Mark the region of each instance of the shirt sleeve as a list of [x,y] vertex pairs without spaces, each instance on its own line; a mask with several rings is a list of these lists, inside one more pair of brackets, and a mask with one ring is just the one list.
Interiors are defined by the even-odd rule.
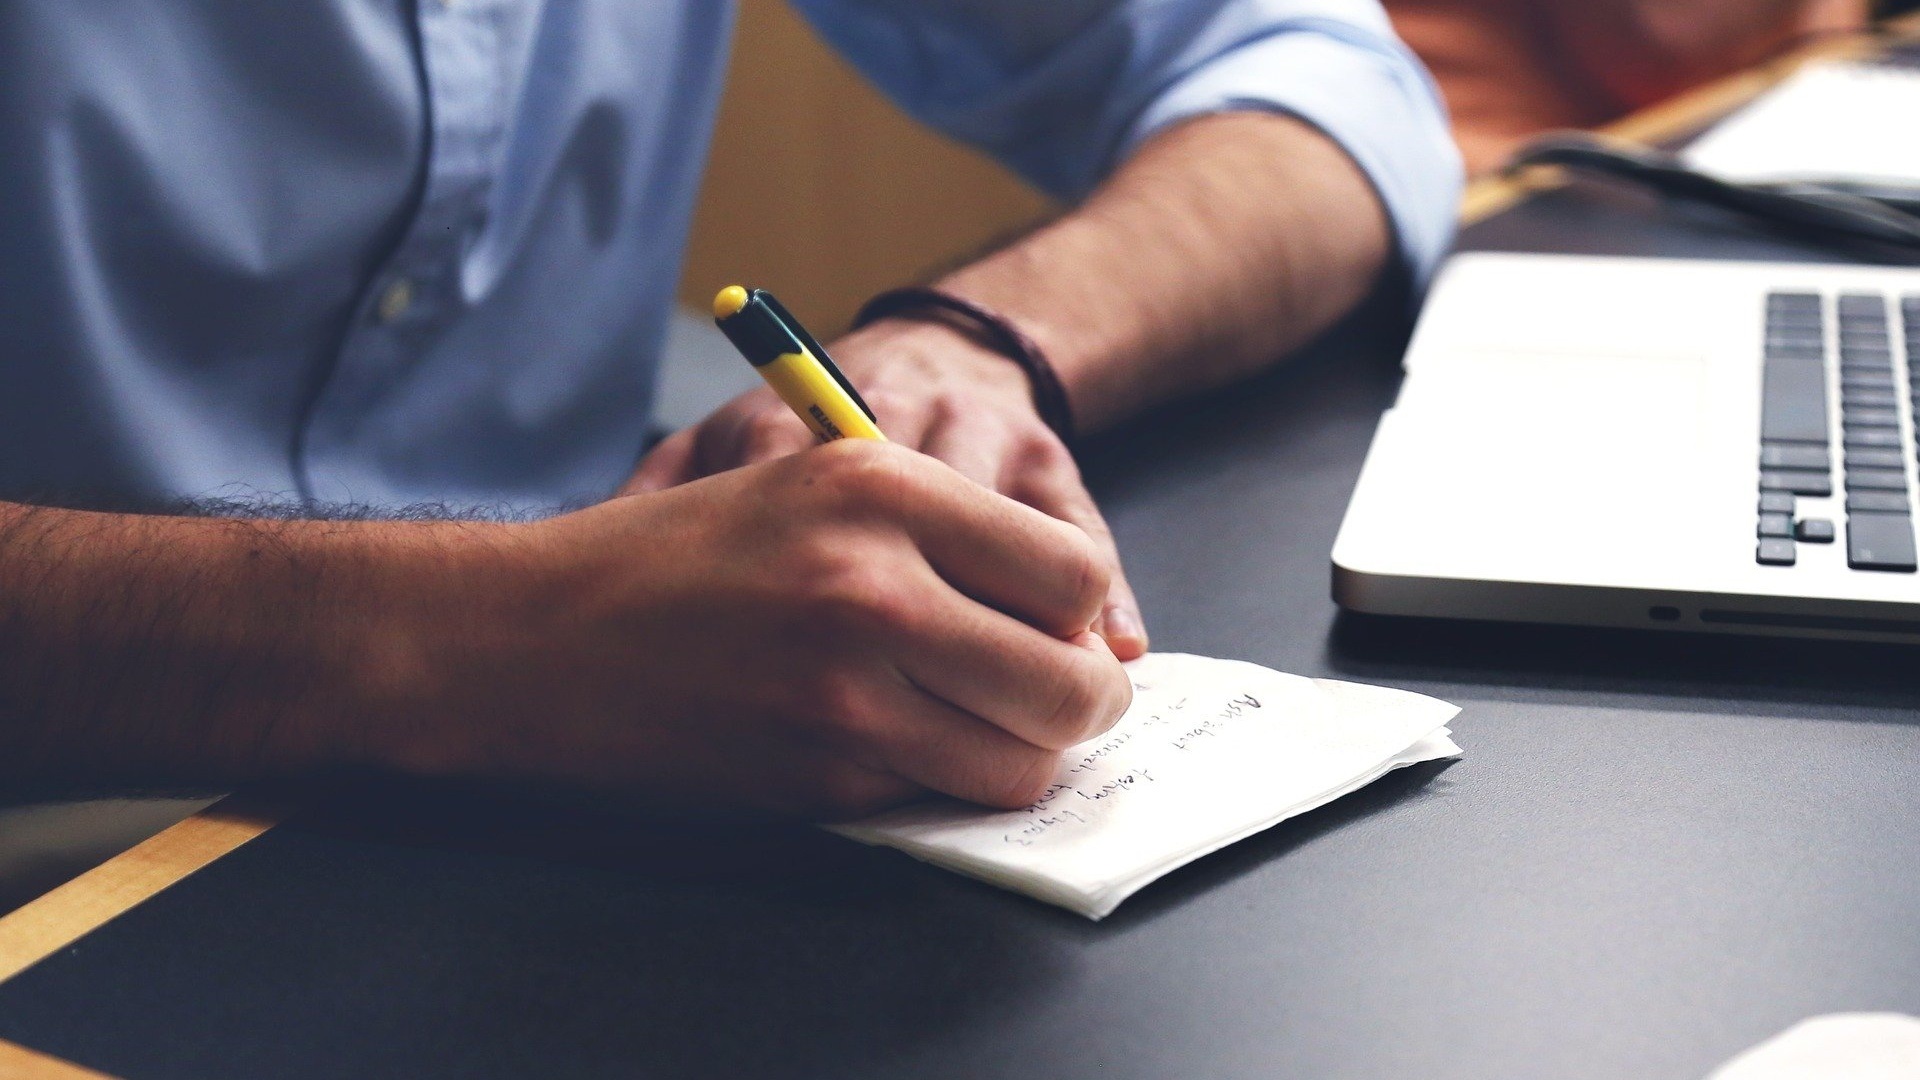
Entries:
[[1421,65],[1397,39],[1376,0],[795,0],[817,29],[910,114],[994,155],[1045,191],[1064,199],[1078,199],[1149,136],[1181,120],[1227,110],[1268,110],[1295,116],[1325,132],[1351,156],[1374,186],[1388,214],[1402,258],[1415,280],[1424,284],[1452,239],[1462,173],[1438,93]]

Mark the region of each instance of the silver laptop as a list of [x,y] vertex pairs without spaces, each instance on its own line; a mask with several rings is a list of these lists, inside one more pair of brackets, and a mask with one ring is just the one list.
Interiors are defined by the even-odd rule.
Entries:
[[1452,259],[1436,284],[1409,347],[1403,389],[1378,429],[1333,552],[1334,599],[1349,610],[1385,614],[1920,642],[1920,573],[1916,573],[1915,412],[1920,396],[1920,269],[1469,253]]

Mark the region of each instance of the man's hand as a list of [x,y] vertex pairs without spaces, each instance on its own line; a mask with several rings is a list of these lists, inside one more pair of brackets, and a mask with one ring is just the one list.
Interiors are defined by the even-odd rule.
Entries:
[[[1364,172],[1340,146],[1304,120],[1263,113],[1233,113],[1192,119],[1155,135],[1083,205],[1017,242],[940,280],[937,285],[1007,316],[1043,349],[1059,375],[1083,432],[1104,429],[1155,403],[1229,382],[1266,367],[1326,329],[1370,293],[1393,245],[1385,211]],[[1037,417],[1025,374],[1012,362],[938,322],[882,321],[831,346],[833,355],[873,408],[888,438],[949,462],[959,473],[1084,531],[1099,545],[1114,585],[1095,627],[1119,658],[1144,653],[1148,640],[1107,528],[1066,450]],[[735,400],[697,427],[664,441],[642,464],[627,490],[657,491],[735,467],[796,452],[812,443],[804,426],[768,391],[755,391]]]
[[231,786],[348,767],[596,792],[615,801],[846,816],[931,789],[1005,808],[1029,804],[1052,779],[1060,750],[1107,730],[1132,697],[1126,672],[1090,627],[1110,590],[1105,554],[1080,530],[974,484],[932,459],[891,445],[847,442],[535,523],[204,520],[0,506],[0,784]]
[[418,700],[407,705],[383,754],[413,771],[558,783],[654,801],[690,801],[837,817],[858,814],[930,789],[998,807],[1028,806],[1051,783],[1060,751],[1109,729],[1132,699],[1128,677],[1103,640],[1088,631],[1109,593],[1108,554],[1079,530],[983,488],[925,456],[880,443],[847,441],[655,493],[621,498],[487,542],[459,571],[487,601],[468,606],[421,663]]
[[[1034,411],[1027,375],[1014,363],[940,324],[885,320],[844,339],[829,349],[874,411],[888,438],[942,460],[968,479],[1081,529],[1096,544],[1112,589],[1092,626],[1122,661],[1144,654],[1148,643],[1135,598],[1125,580],[1111,532],[1084,485],[1070,453]],[[705,421],[664,441],[648,456],[624,491],[655,492],[734,468],[794,454],[815,445],[809,430],[770,391],[762,388],[740,396]]]

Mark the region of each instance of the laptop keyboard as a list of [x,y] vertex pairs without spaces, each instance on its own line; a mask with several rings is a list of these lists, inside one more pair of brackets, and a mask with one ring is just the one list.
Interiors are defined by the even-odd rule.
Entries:
[[[1916,453],[1910,420],[1903,426],[1900,399],[1911,393],[1911,417],[1920,414],[1920,294],[1898,297],[1860,292],[1829,297],[1816,292],[1776,292],[1767,296],[1756,561],[1767,566],[1794,566],[1801,543],[1832,543],[1841,538],[1830,510],[1807,514],[1800,500],[1841,498],[1848,566],[1857,571],[1916,572],[1913,494],[1906,462]],[[1831,386],[1839,392],[1839,489],[1835,487]],[[1906,366],[1896,359],[1895,341],[1905,345]],[[1902,386],[1903,365],[1911,382]]]

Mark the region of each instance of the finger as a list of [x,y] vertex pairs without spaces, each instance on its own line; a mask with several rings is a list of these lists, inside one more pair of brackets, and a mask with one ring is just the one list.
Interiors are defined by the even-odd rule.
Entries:
[[792,411],[781,406],[768,406],[753,413],[741,424],[735,442],[735,458],[729,467],[748,465],[782,458],[818,445],[819,439]]
[[854,506],[877,511],[906,532],[941,577],[963,594],[1008,613],[1058,638],[1085,631],[1100,613],[1109,591],[1110,572],[1098,549],[1081,530],[966,480],[957,472],[919,455],[838,449],[838,460],[850,466],[845,489]]
[[695,457],[704,475],[709,475],[746,465],[787,456],[815,445],[817,440],[801,420],[777,401],[742,400],[730,405],[701,425]]
[[877,424],[889,440],[900,445],[924,451],[926,439],[937,421],[936,408],[920,397],[880,389],[869,392],[865,397]]
[[964,411],[944,411],[933,419],[920,444],[923,452],[947,464],[966,478],[990,490],[1000,490],[1000,482],[1014,444],[1013,436],[1004,422],[982,414]]
[[690,430],[682,430],[661,441],[645,456],[634,474],[620,490],[618,495],[628,495],[660,491],[699,478],[694,468],[695,433]]
[[868,710],[886,724],[865,752],[872,759],[859,762],[869,768],[881,768],[910,782],[971,802],[1010,809],[1032,805],[1055,777],[1059,752],[1032,744],[931,694],[899,674],[876,681]]
[[1109,594],[1093,626],[1121,661],[1136,659],[1148,651],[1150,641],[1137,599],[1127,579],[1112,531],[1062,448],[1063,462],[1040,462],[1026,469],[1009,484],[1009,495],[1049,515],[1078,527],[1094,542],[1110,572]]
[[858,819],[925,795],[928,788],[887,771],[875,769],[819,752],[799,760],[798,766],[804,773],[796,779],[803,792],[774,808],[820,821],[835,822]]
[[983,719],[1024,742],[1053,750],[1061,750],[1102,734],[1114,724],[1132,701],[1132,683],[1102,638],[1085,632],[1069,641],[1051,637],[1008,616],[956,597],[952,604],[934,605],[902,637],[913,645],[895,655],[895,665],[920,688],[966,712]]

